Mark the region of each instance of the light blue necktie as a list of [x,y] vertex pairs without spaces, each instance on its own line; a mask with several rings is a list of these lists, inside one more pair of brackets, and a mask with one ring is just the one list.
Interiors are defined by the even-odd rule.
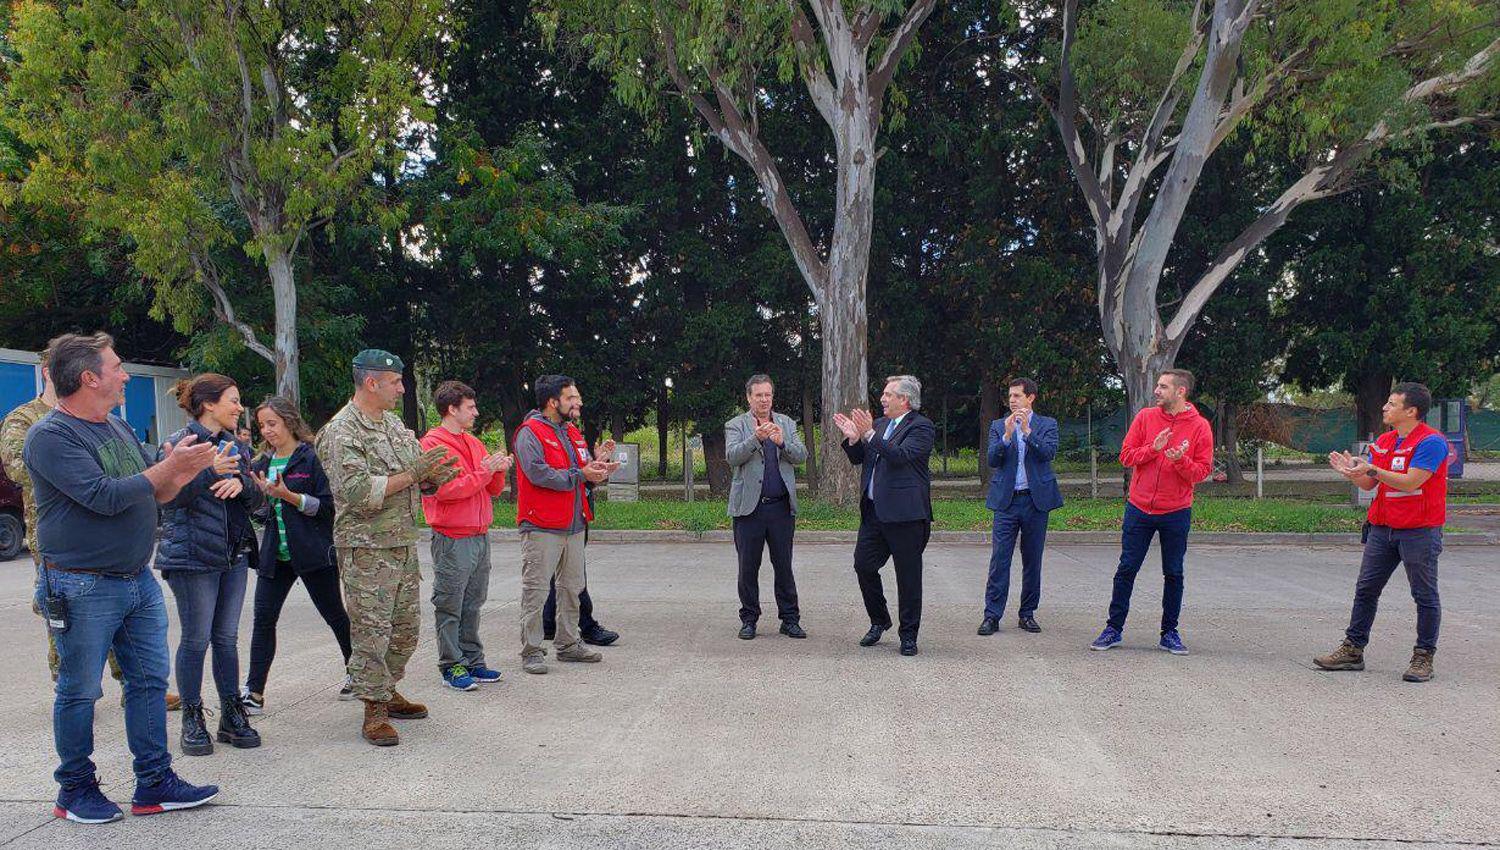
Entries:
[[[888,441],[892,435],[896,426],[896,420],[889,421],[882,440]],[[872,502],[874,499],[874,469],[872,468],[868,496]]]

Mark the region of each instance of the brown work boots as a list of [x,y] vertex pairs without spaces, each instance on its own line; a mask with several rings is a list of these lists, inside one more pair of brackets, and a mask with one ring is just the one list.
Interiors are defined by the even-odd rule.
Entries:
[[374,746],[393,746],[399,744],[399,735],[389,722],[388,703],[371,700],[364,700],[364,717],[362,727],[362,736]]
[[[1356,646],[1346,639],[1341,645],[1330,654],[1313,658],[1314,664],[1321,669],[1331,671],[1359,671],[1365,669],[1363,648]],[[1434,651],[1418,648],[1414,650],[1408,669],[1401,678],[1406,682],[1429,682],[1434,676],[1433,667]]]
[[393,692],[392,699],[387,702],[364,700],[365,707],[362,728],[362,736],[371,743],[377,746],[393,746],[399,743],[398,733],[390,723],[389,719],[419,719],[428,717],[428,711],[425,705],[408,700],[397,692]]
[[1313,658],[1314,664],[1323,670],[1336,671],[1361,671],[1365,669],[1363,654],[1363,649],[1346,639],[1330,654]]
[[419,719],[428,717],[428,711],[425,705],[409,701],[398,692],[393,691],[391,699],[387,705],[389,716],[394,719]]
[[1402,676],[1403,680],[1409,682],[1426,682],[1432,680],[1434,673],[1433,668],[1434,650],[1427,650],[1416,648],[1413,653],[1408,669]]

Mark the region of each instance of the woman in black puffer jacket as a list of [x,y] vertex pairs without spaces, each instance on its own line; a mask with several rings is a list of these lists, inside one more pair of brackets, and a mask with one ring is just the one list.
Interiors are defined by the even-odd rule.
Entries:
[[200,473],[163,507],[162,531],[155,562],[174,595],[182,630],[175,660],[177,683],[183,699],[182,752],[187,755],[208,755],[215,745],[206,728],[201,693],[204,663],[210,644],[213,649],[213,678],[220,697],[220,716],[216,739],[239,748],[259,747],[260,737],[250,725],[239,699],[238,630],[250,563],[256,558],[257,546],[250,516],[265,500],[252,479],[247,447],[235,441],[235,425],[243,410],[236,383],[226,376],[208,373],[178,382],[176,393],[179,406],[195,420],[168,440],[174,444],[188,434],[221,446],[214,466]]

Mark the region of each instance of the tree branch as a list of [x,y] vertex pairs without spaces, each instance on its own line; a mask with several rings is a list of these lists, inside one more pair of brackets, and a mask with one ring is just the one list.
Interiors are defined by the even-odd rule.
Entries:
[[826,296],[827,268],[794,203],[772,155],[734,104],[732,94],[712,68],[706,68],[718,105],[718,109],[692,86],[679,64],[675,33],[663,16],[659,3],[653,2],[655,22],[661,34],[663,53],[669,76],[681,94],[686,97],[710,128],[714,136],[751,167],[762,193],[762,199],[787,240],[795,262],[819,305],[824,305]]
[[1088,160],[1077,126],[1077,105],[1076,84],[1071,67],[1071,50],[1076,34],[1078,0],[1063,0],[1063,37],[1059,60],[1060,80],[1058,102],[1055,107],[1048,103],[1063,140],[1064,147],[1076,180],[1083,192],[1088,207],[1096,225],[1101,245],[1106,233],[1110,215],[1110,206]]
[[881,58],[870,75],[868,86],[870,102],[873,109],[880,110],[885,93],[902,59],[910,47],[920,27],[934,9],[935,0],[914,0],[894,32]]
[[815,35],[802,7],[801,0],[786,0],[792,19],[791,33],[798,56],[803,79],[816,109],[831,128],[836,124],[836,95],[823,61],[822,52]]
[[238,319],[234,308],[223,287],[215,264],[196,250],[190,250],[189,255],[198,279],[209,291],[214,301],[214,312],[221,322],[238,332],[247,348],[274,365],[278,362],[274,351],[259,341],[253,328],[248,324]]

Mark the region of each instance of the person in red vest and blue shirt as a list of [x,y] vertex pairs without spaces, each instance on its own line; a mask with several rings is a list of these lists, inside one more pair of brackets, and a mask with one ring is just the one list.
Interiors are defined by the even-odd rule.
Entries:
[[1351,619],[1342,644],[1330,654],[1313,659],[1323,671],[1364,670],[1364,654],[1382,591],[1398,565],[1404,564],[1412,595],[1417,607],[1417,640],[1409,666],[1402,678],[1409,682],[1427,682],[1433,677],[1433,663],[1441,617],[1438,583],[1438,558],[1442,550],[1442,528],[1445,523],[1449,451],[1447,439],[1424,421],[1433,399],[1428,387],[1418,383],[1396,384],[1382,410],[1382,422],[1391,428],[1370,445],[1363,458],[1336,451],[1329,454],[1330,466],[1362,490],[1375,490],[1363,535],[1363,559],[1356,584]]
[[[593,516],[585,487],[605,481],[620,466],[617,462],[594,459],[576,425],[584,402],[573,379],[563,375],[543,375],[536,382],[537,408],[529,413],[513,439],[517,475],[517,518],[522,548],[521,599],[522,662],[525,673],[547,674],[542,620],[549,584],[555,579],[557,606],[554,647],[558,661],[595,663],[603,657],[584,645],[578,632],[579,596],[585,585],[584,547],[587,527]],[[609,458],[614,452],[614,441],[606,441],[594,455]]]
[[1206,479],[1212,470],[1213,440],[1211,425],[1188,400],[1195,382],[1192,373],[1182,368],[1162,371],[1154,388],[1155,406],[1142,409],[1133,420],[1121,447],[1120,463],[1133,471],[1122,526],[1122,552],[1114,580],[1107,625],[1091,645],[1092,650],[1107,650],[1121,643],[1134,582],[1145,558],[1153,535],[1159,534],[1164,583],[1159,648],[1178,656],[1189,653],[1178,631],[1184,587],[1184,569],[1195,485]]

